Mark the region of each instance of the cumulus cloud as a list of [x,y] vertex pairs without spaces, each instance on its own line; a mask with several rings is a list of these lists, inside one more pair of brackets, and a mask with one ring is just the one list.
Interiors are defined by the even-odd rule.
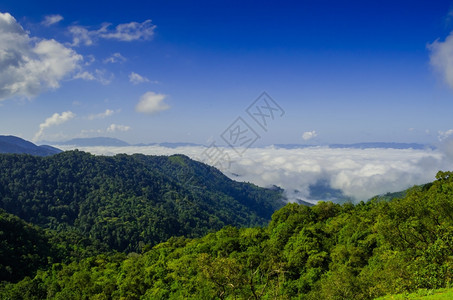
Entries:
[[29,36],[29,35],[16,20],[15,18],[8,13],[0,13],[0,100],[4,100],[11,97],[18,96],[24,96],[28,98],[36,96],[43,90],[47,88],[58,88],[60,81],[79,67],[79,64],[84,58],[71,49],[66,47],[54,40],[40,40]]
[[126,61],[127,59],[119,53],[118,52],[113,54],[109,57],[107,58],[102,62],[107,63],[121,63]]
[[316,203],[316,199],[311,198],[310,187],[320,182],[325,182],[332,188],[341,190],[345,195],[357,200],[366,200],[378,194],[400,191],[415,185],[433,181],[438,170],[451,168],[453,163],[447,161],[444,153],[436,150],[390,149],[348,149],[321,147],[313,147],[298,149],[281,149],[272,147],[247,149],[242,156],[238,156],[231,148],[219,148],[229,155],[230,164],[220,165],[207,159],[206,154],[207,147],[187,147],[169,148],[158,146],[149,146],[143,147],[132,146],[128,147],[77,147],[82,150],[101,155],[112,155],[120,153],[141,153],[151,155],[168,155],[180,153],[187,155],[192,158],[219,167],[226,175],[235,180],[250,182],[266,188],[275,185],[285,188],[287,197],[291,201],[298,199]]
[[44,134],[44,130],[50,127],[56,126],[66,122],[72,119],[76,116],[73,112],[69,111],[67,111],[60,114],[56,113],[54,113],[51,117],[47,118],[44,122],[39,125],[39,130],[35,135],[33,139],[34,141],[38,141],[42,136]]
[[302,135],[302,139],[306,141],[316,137],[317,135],[316,131],[314,130],[312,131],[308,131],[303,133]]
[[53,15],[49,15],[45,16],[44,20],[42,22],[43,25],[46,26],[50,26],[59,22],[63,20],[63,17],[60,15],[57,14]]
[[131,72],[129,75],[129,81],[134,84],[138,84],[151,81],[149,79],[138,74],[134,72]]
[[453,162],[453,136],[451,136],[447,138],[443,139],[439,146],[440,151],[442,151],[449,161]]
[[100,29],[96,30],[90,30],[86,27],[80,26],[70,26],[69,31],[73,37],[72,45],[75,46],[81,45],[90,46],[98,39],[109,39],[127,42],[141,40],[148,40],[153,36],[156,26],[151,23],[151,20],[147,20],[141,23],[135,22],[126,23],[117,25],[114,29],[110,28],[112,24],[108,23],[102,24]]
[[164,100],[167,96],[163,94],[159,94],[152,92],[148,92],[143,95],[142,96],[139,101],[135,108],[137,112],[142,113],[149,114],[153,114],[169,109],[170,107],[168,104],[164,103]]
[[451,161],[453,161],[453,129],[448,129],[450,130],[442,131],[438,131],[438,138],[440,142],[438,146],[439,150],[443,152],[446,157]]
[[115,112],[114,110],[106,109],[104,112],[96,114],[92,114],[88,116],[89,121],[90,120],[99,119],[103,119],[114,114]]
[[111,124],[107,129],[107,132],[113,133],[116,132],[126,132],[130,130],[132,128],[129,126],[115,124]]
[[440,73],[447,84],[453,89],[453,32],[451,32],[449,36],[444,41],[436,40],[432,44],[428,45],[428,49],[431,51],[430,56],[430,62],[433,67]]

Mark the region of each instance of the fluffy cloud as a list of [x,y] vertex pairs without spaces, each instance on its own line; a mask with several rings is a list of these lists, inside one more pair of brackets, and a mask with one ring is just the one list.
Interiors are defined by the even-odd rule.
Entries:
[[106,63],[118,63],[125,62],[127,59],[119,53],[118,52],[113,54],[102,62]]
[[[447,160],[443,152],[435,150],[393,149],[332,149],[325,147],[314,147],[298,149],[278,149],[270,147],[249,149],[239,158],[231,148],[221,148],[230,158],[230,164],[214,165],[234,180],[251,182],[263,187],[268,187],[274,185],[284,188],[290,201],[298,199],[315,202],[310,196],[310,186],[320,182],[326,182],[333,188],[341,190],[344,194],[358,200],[365,200],[377,194],[400,191],[414,185],[433,181],[438,170],[451,168],[453,163]],[[129,147],[88,147],[79,149],[96,154],[111,155],[121,153],[142,153],[150,155],[169,155],[179,153],[185,154],[194,159],[212,164],[205,155],[207,147],[188,147],[168,148],[157,146],[148,146],[144,147],[133,146]]]
[[58,88],[60,81],[79,67],[79,63],[83,58],[73,50],[66,47],[54,40],[40,40],[29,36],[15,19],[15,18],[8,13],[0,13],[0,100],[4,100],[11,97],[18,96],[24,96],[30,98],[36,96],[43,90],[47,88]]
[[47,118],[44,122],[39,125],[39,130],[35,135],[33,139],[34,141],[38,141],[42,136],[44,132],[44,130],[50,127],[62,124],[72,119],[76,116],[73,112],[69,111],[67,111],[60,114],[56,113],[54,113],[51,117]]
[[446,140],[448,138],[453,134],[453,129],[450,129],[446,131],[439,131],[438,134],[439,134],[438,137],[440,141]]
[[61,15],[47,15],[43,21],[42,24],[45,26],[50,26],[59,22],[64,19],[63,18]]
[[116,112],[107,108],[104,112],[96,114],[89,115],[88,118],[90,120],[99,119],[103,119],[114,114]]
[[150,114],[154,114],[168,109],[171,107],[167,104],[163,102],[166,97],[166,95],[162,94],[157,94],[153,92],[146,92],[140,99],[138,103],[135,108],[137,112],[141,113]]
[[114,29],[110,28],[112,24],[108,23],[102,24],[101,28],[97,30],[90,30],[82,26],[70,26],[69,31],[73,37],[73,46],[82,45],[88,46],[93,44],[95,40],[102,38],[103,39],[110,39],[127,42],[139,40],[148,40],[153,36],[156,26],[151,23],[151,20],[147,20],[141,23],[135,22],[126,23],[117,25]]
[[125,132],[130,130],[131,128],[128,126],[115,124],[111,124],[107,129],[107,132],[113,133],[114,132]]
[[89,46],[93,44],[93,42],[92,38],[95,34],[94,33],[90,33],[90,31],[84,27],[80,26],[72,26],[70,27],[69,28],[69,33],[72,34],[73,38],[72,46],[78,46],[82,44],[82,45]]
[[441,151],[442,151],[449,160],[453,162],[453,129],[448,129],[450,130],[443,131],[439,131],[438,134],[438,138],[440,142],[438,146],[440,150]]
[[317,134],[315,130],[311,131],[305,132],[302,134],[302,139],[306,141],[311,139],[317,136]]
[[443,42],[439,40],[434,41],[432,44],[428,45],[428,49],[431,51],[430,56],[430,62],[433,67],[441,74],[448,85],[453,89],[453,32],[451,32],[449,36]]
[[131,72],[129,76],[129,81],[135,85],[141,83],[147,82],[151,81],[149,79],[138,74],[134,72]]

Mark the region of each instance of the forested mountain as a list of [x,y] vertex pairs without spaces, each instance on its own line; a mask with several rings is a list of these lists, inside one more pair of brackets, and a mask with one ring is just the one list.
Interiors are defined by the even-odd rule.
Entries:
[[146,245],[154,245],[173,236],[198,237],[227,225],[242,226],[266,225],[275,210],[283,206],[282,190],[260,188],[251,184],[235,182],[214,168],[181,155],[168,156],[118,155],[113,157],[95,156],[81,151],[70,151],[47,157],[40,157],[25,155],[0,155],[0,207],[26,221],[42,227],[61,231],[74,229],[85,236],[98,240],[119,251],[139,251]]
[[56,264],[46,271],[39,272],[34,278],[27,278],[16,284],[3,283],[0,293],[0,298],[6,299],[226,299],[372,299],[382,295],[409,292],[422,288],[430,289],[450,286],[453,279],[453,172],[439,172],[435,182],[408,190],[403,198],[396,198],[386,202],[378,198],[355,205],[348,203],[341,205],[323,201],[312,207],[289,204],[273,214],[271,223],[266,227],[242,228],[227,227],[198,239],[172,238],[141,254],[105,253],[70,263]]
[[74,230],[59,232],[41,228],[35,225],[30,224],[13,215],[7,213],[0,208],[0,281],[9,281],[14,282],[28,276],[34,275],[38,269],[46,267],[54,263],[69,262],[86,258],[108,251],[108,247],[98,241],[87,238]]
[[47,145],[38,146],[30,142],[14,136],[8,136],[0,135],[0,153],[28,154],[42,156],[47,156],[59,153],[61,152],[61,150]]

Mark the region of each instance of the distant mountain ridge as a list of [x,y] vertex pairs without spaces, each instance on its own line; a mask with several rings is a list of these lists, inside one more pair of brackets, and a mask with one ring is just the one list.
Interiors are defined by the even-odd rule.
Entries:
[[349,148],[360,149],[379,148],[402,149],[408,149],[421,150],[429,148],[430,149],[434,149],[434,147],[430,145],[425,144],[413,143],[406,143],[386,142],[363,142],[365,143],[343,144],[330,144],[329,147],[332,148]]
[[[206,145],[188,142],[162,142],[142,143],[132,144],[116,138],[106,137],[94,137],[90,138],[75,138],[67,141],[59,142],[45,142],[48,144],[69,146],[92,147],[100,146],[109,147],[119,147],[136,146],[140,147],[145,146],[159,146],[169,148],[206,146]],[[317,145],[311,144],[274,144],[273,146],[277,148],[290,149],[300,149],[312,147],[320,147],[318,146],[327,147],[333,149],[338,149],[342,148],[351,149],[370,149],[374,148],[381,149],[413,149],[417,150],[432,149],[432,150],[437,148],[433,145],[417,143],[378,142],[361,142],[363,143],[342,144],[336,143],[338,144]]]
[[[364,143],[342,144],[335,144],[323,145],[332,149],[346,148],[353,149],[370,149],[374,148],[383,149],[413,149],[417,150],[430,149],[435,149],[435,147],[431,145],[427,144],[413,143],[407,143],[385,142],[362,142]],[[318,145],[294,144],[275,144],[274,146],[278,148],[289,149],[297,149],[313,147],[317,147]]]
[[75,138],[67,141],[59,142],[45,142],[47,143],[57,145],[71,146],[90,147],[102,146],[107,147],[118,147],[137,146],[141,147],[142,146],[160,146],[170,148],[184,147],[191,146],[202,146],[204,145],[194,143],[184,142],[173,142],[151,143],[147,143],[131,144],[122,140],[116,138],[106,137],[94,137],[90,138]]
[[23,154],[27,154],[41,156],[48,156],[56,154],[63,151],[59,149],[51,146],[46,145],[38,146],[31,142],[25,140],[21,138],[15,136],[5,135],[0,135],[0,153]]
[[130,146],[130,144],[126,142],[116,138],[104,137],[95,137],[91,138],[75,138],[67,141],[61,142],[52,142],[52,144],[59,145],[66,145],[81,146],[85,147],[94,146]]

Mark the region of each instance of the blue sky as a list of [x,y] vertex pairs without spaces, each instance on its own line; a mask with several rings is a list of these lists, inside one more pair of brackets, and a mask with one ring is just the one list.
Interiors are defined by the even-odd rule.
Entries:
[[6,1],[0,4],[0,133],[17,135],[26,139],[54,141],[82,137],[107,136],[123,139],[131,143],[170,142],[190,142],[206,144],[216,138],[239,116],[247,118],[246,109],[264,90],[284,109],[285,115],[271,123],[267,132],[259,131],[261,138],[257,144],[290,143],[322,144],[384,141],[434,143],[452,133],[453,93],[453,41],[448,39],[453,28],[453,2],[449,1],[320,1],[150,1]]

